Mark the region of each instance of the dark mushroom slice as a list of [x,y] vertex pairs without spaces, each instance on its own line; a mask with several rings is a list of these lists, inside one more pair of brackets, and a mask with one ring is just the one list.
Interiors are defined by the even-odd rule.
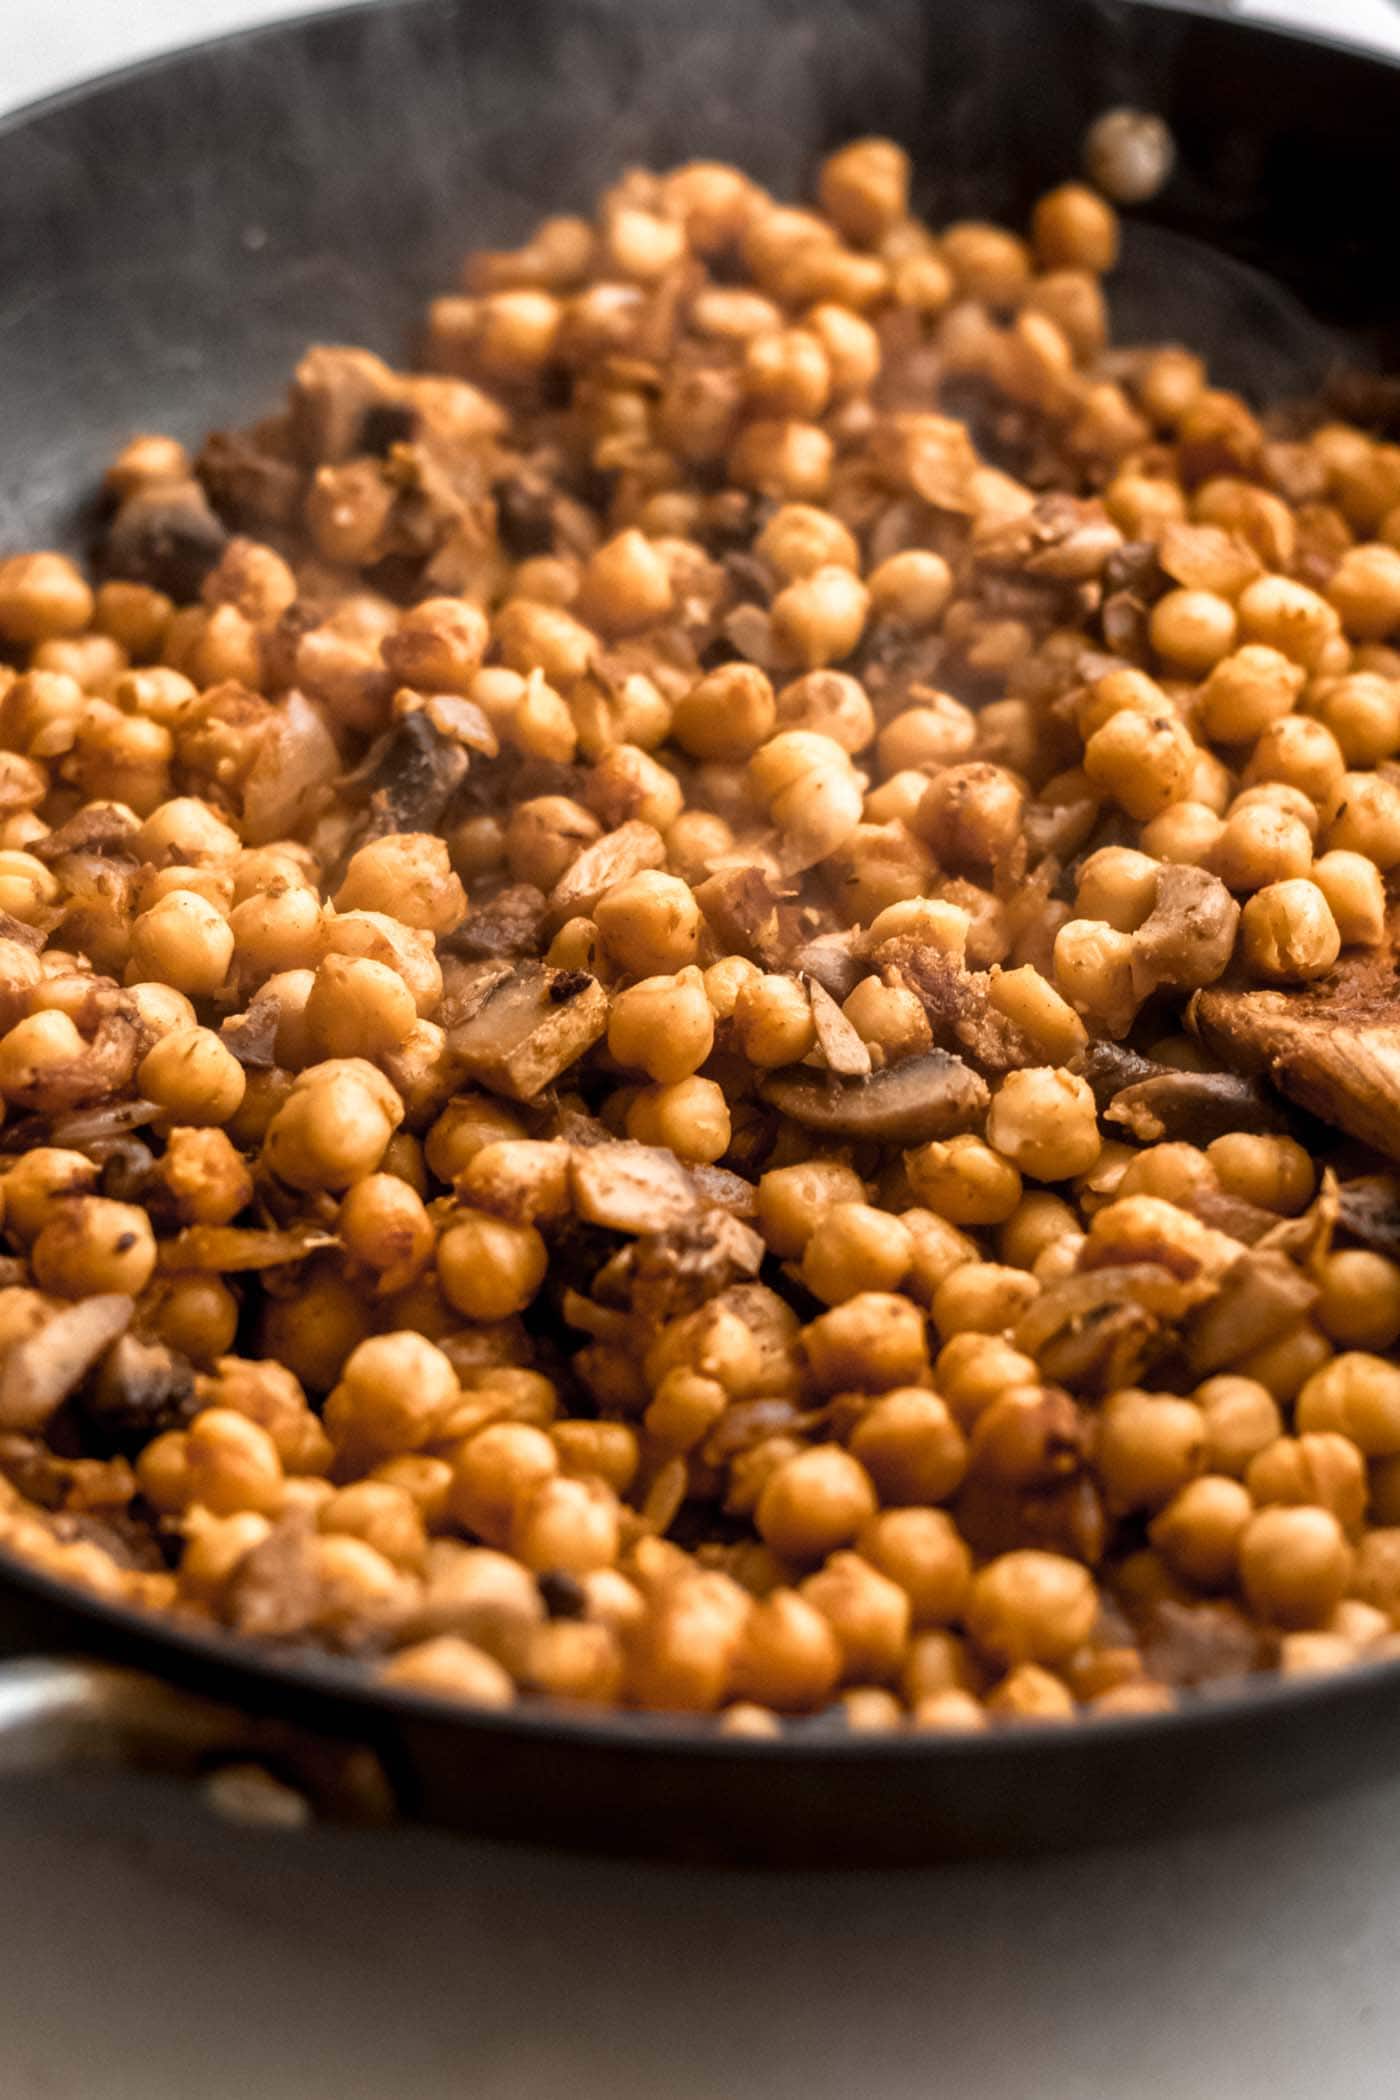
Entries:
[[1160,990],[1191,991],[1214,983],[1230,965],[1241,909],[1222,881],[1196,866],[1168,864],[1159,873],[1152,912],[1133,937],[1131,964],[1133,988],[1141,1000]]
[[1110,1094],[1100,1108],[1107,1122],[1122,1126],[1135,1141],[1144,1144],[1183,1140],[1202,1147],[1218,1136],[1236,1132],[1269,1133],[1288,1130],[1287,1111],[1252,1078],[1233,1072],[1197,1072],[1157,1066],[1150,1074]]
[[515,969],[496,963],[481,967],[507,970],[474,1013],[448,1028],[447,1052],[460,1071],[488,1089],[521,1102],[531,1102],[605,1034],[609,999],[600,982],[584,971],[558,971],[538,962]]
[[438,938],[438,953],[474,960],[528,957],[538,952],[548,903],[544,893],[529,883],[509,886],[480,906],[476,906],[460,925]]
[[1337,1224],[1340,1229],[1363,1246],[1400,1260],[1400,1181],[1395,1176],[1379,1174],[1362,1176],[1341,1182],[1337,1191]]
[[428,708],[408,711],[376,747],[367,762],[344,784],[367,793],[368,811],[364,828],[356,834],[355,845],[394,832],[429,832],[438,828],[451,798],[467,774],[470,759],[462,742],[440,729]]
[[1286,1099],[1391,1158],[1400,1160],[1400,993],[1394,944],[1346,958],[1318,984],[1285,991],[1215,986],[1197,993],[1187,1009],[1188,1026],[1211,1053],[1232,1070],[1269,1081]]
[[761,1098],[809,1131],[849,1141],[912,1145],[960,1134],[978,1125],[991,1099],[985,1081],[961,1059],[947,1052],[936,1050],[889,1067],[867,1079],[837,1083],[807,1067],[792,1067],[777,1071],[760,1083]]
[[107,532],[102,551],[102,565],[110,575],[158,589],[182,605],[198,599],[205,580],[225,552],[230,537],[196,481],[163,483],[136,491],[122,503]]

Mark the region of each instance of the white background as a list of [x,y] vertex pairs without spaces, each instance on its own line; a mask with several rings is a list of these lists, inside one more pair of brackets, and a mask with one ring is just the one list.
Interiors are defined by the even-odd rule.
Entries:
[[[253,1835],[215,1823],[196,1801],[155,1783],[92,1778],[0,1788],[0,2100],[581,2100],[1223,2100],[1393,2100],[1400,2087],[1400,1784],[1221,1835],[1064,1861],[837,1880],[721,1876],[573,1862],[413,1833]],[[276,0],[0,0],[0,108],[131,57],[289,11]],[[1384,0],[1275,0],[1257,12],[1320,21],[1400,48],[1400,19]]]

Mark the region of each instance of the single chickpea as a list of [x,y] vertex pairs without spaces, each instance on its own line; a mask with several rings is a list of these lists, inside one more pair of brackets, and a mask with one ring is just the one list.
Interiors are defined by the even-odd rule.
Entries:
[[403,1117],[403,1105],[395,1089],[374,1066],[351,1057],[313,1065],[297,1075],[284,1102],[271,1117],[264,1140],[264,1158],[275,1174],[295,1188],[344,1189],[378,1168],[391,1136]]
[[510,1550],[525,1566],[537,1571],[558,1570],[577,1576],[609,1566],[617,1559],[620,1541],[619,1508],[616,1495],[602,1480],[556,1476],[543,1477],[528,1488],[515,1506],[510,1527]]
[[867,1470],[883,1503],[891,1505],[928,1505],[946,1500],[960,1485],[967,1469],[967,1445],[944,1400],[920,1387],[889,1391],[862,1415],[851,1437],[851,1451]]
[[1112,1395],[1101,1414],[1097,1464],[1100,1477],[1111,1502],[1121,1509],[1160,1508],[1206,1467],[1206,1426],[1199,1406],[1169,1394],[1148,1393],[1129,1388]]
[[912,168],[908,154],[891,140],[877,137],[855,141],[825,159],[818,178],[818,195],[823,209],[849,240],[872,243],[907,214]]
[[907,1644],[911,1614],[908,1594],[855,1552],[843,1550],[832,1555],[825,1566],[804,1581],[798,1593],[828,1620],[842,1653],[843,1679],[871,1687],[894,1679]]
[[945,228],[940,248],[961,295],[1000,310],[1017,305],[1024,294],[1030,278],[1030,258],[1025,244],[1016,236],[995,225],[969,220]]
[[417,1011],[412,992],[397,971],[371,958],[332,954],[325,957],[316,970],[304,1007],[305,1040],[313,1057],[378,1059],[403,1045],[417,1024]]
[[1198,718],[1203,731],[1213,739],[1228,744],[1249,742],[1292,711],[1305,682],[1307,672],[1279,650],[1260,643],[1250,643],[1214,663],[1201,691]]
[[1267,574],[1248,585],[1241,594],[1237,608],[1241,630],[1246,639],[1265,643],[1311,671],[1317,669],[1331,643],[1341,630],[1337,610],[1315,591],[1288,577]]
[[1079,867],[1075,901],[1076,917],[1101,921],[1124,933],[1134,932],[1150,914],[1155,904],[1160,866],[1149,854],[1121,846],[1106,846],[1091,854]]
[[337,1229],[348,1258],[374,1272],[377,1292],[388,1295],[407,1288],[423,1273],[432,1257],[435,1241],[432,1224],[419,1194],[395,1174],[382,1172],[368,1175],[345,1192],[337,1214]]
[[800,1274],[807,1287],[827,1305],[839,1304],[866,1290],[895,1290],[908,1272],[912,1257],[912,1237],[897,1217],[859,1201],[834,1203],[819,1219],[803,1251]]
[[742,369],[745,393],[758,411],[770,415],[811,419],[820,416],[828,404],[831,381],[830,368],[824,344],[814,332],[802,327],[772,329],[751,337],[746,345]]
[[695,1075],[672,1083],[641,1089],[626,1112],[627,1135],[642,1143],[669,1147],[681,1160],[699,1164],[711,1164],[723,1157],[732,1142],[732,1125],[728,1103],[719,1083]]
[[1347,549],[1328,581],[1325,594],[1348,634],[1360,641],[1383,641],[1400,623],[1400,552],[1390,545],[1370,541]]
[[1092,783],[1112,797],[1128,815],[1143,823],[1157,816],[1172,803],[1185,798],[1196,751],[1184,722],[1169,712],[1151,716],[1123,707],[1089,735],[1084,751],[1084,769]]
[[994,1660],[1013,1665],[1032,1661],[1048,1664],[1063,1661],[1089,1638],[1099,1605],[1092,1577],[1086,1568],[1061,1556],[1032,1549],[1020,1549],[1000,1555],[973,1576],[964,1619],[972,1639]]
[[193,1026],[165,1036],[150,1049],[138,1068],[136,1082],[139,1092],[186,1125],[221,1125],[237,1112],[247,1087],[243,1069],[215,1031]]
[[875,976],[863,978],[843,1004],[843,1012],[867,1046],[879,1052],[885,1063],[895,1063],[928,1050],[932,1044],[932,1032],[925,1009],[915,993],[906,986],[885,983]]
[[1201,677],[1230,656],[1236,640],[1236,613],[1228,598],[1209,590],[1183,588],[1169,591],[1154,604],[1149,621],[1149,633],[1153,648],[1162,660],[1184,675]]
[[1347,772],[1334,787],[1324,809],[1325,849],[1353,851],[1371,860],[1384,873],[1400,864],[1400,790],[1384,775],[1365,772]]
[[16,555],[0,563],[0,639],[11,645],[32,645],[81,632],[91,622],[94,606],[93,594],[74,563],[60,553],[42,552]]
[[169,893],[135,919],[131,931],[132,963],[138,975],[162,981],[193,997],[208,997],[219,990],[226,978],[234,955],[234,933],[225,916],[205,898],[191,891],[177,890]]
[[1260,1616],[1288,1629],[1323,1625],[1343,1597],[1353,1568],[1353,1553],[1335,1516],[1328,1510],[1306,1506],[1271,1506],[1255,1513],[1245,1528],[1239,1548],[1241,1586],[1250,1605]]
[[219,1517],[246,1511],[270,1516],[280,1505],[284,1485],[282,1465],[275,1445],[267,1431],[240,1413],[217,1407],[203,1409],[191,1424],[184,1444],[189,1496]]
[[466,895],[459,880],[451,870],[446,843],[435,835],[397,833],[383,836],[356,850],[334,899],[338,911],[366,910],[386,912],[406,925],[436,934],[451,931],[466,914]]
[[674,972],[696,961],[700,916],[692,891],[680,878],[650,869],[613,885],[600,897],[594,911],[595,921],[609,952],[622,969],[638,977]]
[[845,659],[858,645],[869,613],[869,592],[849,568],[831,564],[790,583],[774,598],[771,610],[774,641],[787,657],[811,669]]
[[488,1654],[456,1635],[444,1634],[403,1647],[379,1667],[382,1681],[389,1686],[485,1708],[503,1708],[514,1702],[515,1687],[507,1671]]
[[1329,1339],[1343,1349],[1379,1352],[1392,1348],[1400,1338],[1400,1265],[1383,1255],[1364,1248],[1336,1250],[1321,1259],[1316,1276],[1320,1295],[1314,1314]]
[[1025,797],[1019,781],[1004,768],[980,760],[946,768],[930,782],[915,818],[915,829],[928,843],[944,867],[956,870],[994,866],[1004,860],[1020,837]]
[[779,1586],[757,1602],[747,1618],[731,1664],[734,1693],[756,1699],[781,1712],[804,1712],[821,1706],[834,1690],[842,1671],[842,1652],[829,1620],[794,1589]]
[[817,1561],[850,1542],[877,1507],[876,1493],[864,1468],[838,1445],[826,1444],[806,1449],[779,1465],[766,1481],[756,1506],[755,1521],[763,1540],[785,1560],[801,1563]]
[[451,1305],[469,1319],[483,1321],[503,1320],[523,1310],[532,1300],[544,1279],[548,1256],[542,1239],[533,1226],[515,1224],[477,1212],[461,1213],[441,1236],[437,1252],[437,1271],[441,1289]]
[[1308,878],[1294,878],[1269,884],[1249,898],[1241,917],[1242,954],[1250,972],[1270,983],[1303,983],[1326,975],[1337,959],[1341,945],[1340,933],[1321,890]]
[[29,1259],[38,1288],[63,1297],[79,1298],[101,1293],[139,1294],[150,1280],[156,1261],[155,1239],[146,1213],[135,1206],[93,1195],[74,1195],[53,1203],[34,1241]]
[[100,1169],[81,1152],[43,1145],[18,1155],[0,1183],[5,1229],[11,1239],[23,1245],[31,1243],[68,1198],[96,1193]]
[[1378,1355],[1352,1350],[1337,1356],[1307,1379],[1297,1397],[1296,1418],[1299,1431],[1336,1431],[1348,1438],[1369,1458],[1389,1457],[1400,1453],[1400,1370]]
[[782,502],[811,502],[825,495],[830,479],[833,454],[832,440],[820,425],[796,418],[758,419],[747,424],[728,454],[728,478],[734,485]]
[[1323,722],[1293,713],[1275,722],[1258,737],[1244,774],[1246,784],[1280,782],[1296,788],[1314,804],[1326,804],[1341,784],[1346,766],[1336,738]]
[[714,1042],[714,1018],[701,972],[692,965],[675,975],[647,978],[618,994],[609,1015],[608,1048],[620,1064],[644,1072],[651,1080],[665,1084],[685,1079],[699,1069],[709,1055]]
[[733,1009],[733,1026],[737,1047],[750,1064],[770,1068],[798,1062],[814,1047],[815,1033],[808,996],[795,978],[767,973],[745,983],[740,989]]
[[910,1186],[917,1199],[954,1225],[1000,1225],[1011,1215],[1022,1197],[1021,1175],[1012,1161],[978,1137],[968,1134],[933,1142],[906,1154],[905,1162]]
[[1075,919],[1061,927],[1055,938],[1053,956],[1057,987],[1074,1010],[1112,1036],[1123,1036],[1131,1025],[1139,1003],[1132,976],[1132,938],[1099,921]]
[[613,635],[626,634],[665,618],[672,608],[673,588],[664,556],[642,532],[633,527],[622,531],[593,552],[584,566],[578,606],[583,617],[604,632]]
[[1228,1374],[1210,1379],[1197,1388],[1194,1397],[1204,1419],[1208,1470],[1242,1478],[1252,1458],[1282,1434],[1282,1420],[1277,1402],[1267,1388],[1251,1378]]
[[1245,1201],[1292,1216],[1303,1210],[1312,1198],[1316,1185],[1316,1174],[1310,1154],[1293,1139],[1265,1134],[1234,1132],[1211,1141],[1205,1153],[1222,1190]]
[[1066,183],[1040,197],[1032,213],[1032,240],[1040,269],[1071,267],[1102,274],[1112,269],[1117,259],[1119,231],[1117,215],[1104,198],[1084,184]]
[[1360,769],[1375,766],[1393,757],[1400,748],[1400,681],[1368,671],[1357,671],[1327,684],[1313,702],[1319,718],[1334,735],[1348,768]]
[[1355,1533],[1361,1526],[1369,1500],[1366,1462],[1354,1441],[1336,1431],[1310,1431],[1295,1437],[1281,1436],[1252,1459],[1245,1475],[1245,1485],[1257,1505],[1315,1505],[1329,1510],[1349,1533]]
[[1207,1474],[1183,1486],[1154,1519],[1149,1528],[1150,1540],[1176,1575],[1206,1591],[1222,1590],[1232,1583],[1238,1564],[1241,1540],[1255,1509],[1250,1492],[1237,1480],[1221,1474]]
[[1067,1180],[1089,1171],[1100,1154],[1101,1142],[1093,1093],[1085,1081],[1066,1070],[1042,1066],[1009,1073],[994,1096],[987,1123],[989,1143],[1021,1170],[1040,1180]]
[[827,1312],[802,1331],[802,1343],[814,1380],[823,1391],[861,1390],[880,1393],[900,1384],[916,1384],[927,1374],[928,1360],[925,1319],[919,1308],[901,1296],[866,1291]]
[[448,1358],[432,1342],[410,1330],[372,1336],[352,1349],[343,1363],[340,1380],[326,1401],[324,1426],[338,1448],[384,1455],[418,1449],[432,1438],[437,1425],[461,1395],[456,1374]]
[[[909,1507],[884,1511],[867,1522],[859,1536],[859,1550],[872,1566],[898,1584],[910,1598],[912,1622],[916,1629],[943,1628],[962,1614],[972,1575],[972,1555],[951,1517],[941,1509]],[[930,1681],[940,1665],[946,1670],[968,1667],[959,1647],[955,1661],[946,1654],[946,1644],[954,1638],[947,1635],[936,1662],[929,1652],[929,1644],[914,1640],[905,1669],[902,1687],[908,1697],[911,1678],[919,1677],[924,1692],[940,1688]],[[949,1682],[962,1681],[950,1675]]]
[[834,515],[806,503],[782,504],[768,520],[755,541],[755,553],[786,582],[797,581],[827,567],[840,566],[854,572],[860,568],[859,548],[849,531]]

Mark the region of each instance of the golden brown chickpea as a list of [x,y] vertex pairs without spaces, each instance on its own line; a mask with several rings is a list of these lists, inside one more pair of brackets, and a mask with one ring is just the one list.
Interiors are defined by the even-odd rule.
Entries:
[[1090,1171],[1102,1147],[1093,1093],[1084,1080],[1063,1069],[1043,1067],[1011,1072],[1000,1084],[987,1118],[988,1142],[1020,1170],[1042,1181],[1067,1180]]
[[889,1391],[863,1414],[850,1438],[851,1448],[871,1477],[882,1501],[888,1505],[931,1504],[943,1501],[956,1491],[966,1472],[968,1448],[945,1402],[934,1394],[918,1387]]
[[340,1203],[336,1225],[348,1258],[374,1272],[376,1291],[389,1295],[407,1288],[422,1274],[432,1257],[436,1237],[420,1196],[407,1183],[389,1172],[371,1173],[348,1190]]
[[1273,1506],[1256,1512],[1244,1530],[1239,1547],[1241,1584],[1249,1604],[1262,1617],[1288,1629],[1322,1626],[1342,1598],[1353,1569],[1353,1555],[1336,1517],[1328,1510],[1305,1506]]
[[842,1669],[842,1652],[828,1619],[796,1591],[780,1586],[758,1601],[747,1618],[732,1663],[732,1685],[737,1695],[755,1698],[781,1712],[803,1712],[822,1706],[834,1690]]
[[324,1419],[327,1432],[340,1449],[371,1452],[378,1456],[414,1450],[431,1440],[438,1424],[459,1397],[458,1380],[449,1360],[435,1345],[411,1330],[373,1336],[353,1349],[344,1362],[341,1378],[326,1403]]
[[1114,268],[1118,251],[1118,224],[1116,212],[1096,191],[1078,183],[1067,183],[1041,196],[1032,213],[1032,237],[1039,268],[1075,267],[1102,274]]
[[897,1217],[862,1202],[838,1202],[823,1212],[805,1246],[800,1267],[801,1278],[814,1295],[829,1305],[839,1304],[865,1290],[895,1290],[909,1270],[913,1251],[911,1235]]
[[1206,1422],[1198,1405],[1171,1395],[1125,1389],[1113,1395],[1101,1412],[1097,1467],[1111,1502],[1122,1508],[1159,1508],[1206,1467]]
[[9,644],[30,645],[81,632],[92,620],[93,594],[73,562],[59,553],[17,554],[0,563],[0,637]]
[[264,1157],[274,1172],[295,1188],[342,1190],[378,1168],[392,1133],[403,1119],[403,1106],[396,1091],[375,1067],[356,1057],[315,1064],[299,1074],[269,1123],[264,1142]]
[[1222,1474],[1202,1475],[1179,1490],[1149,1526],[1149,1539],[1175,1573],[1199,1588],[1211,1591],[1228,1587],[1237,1569],[1241,1538],[1254,1512],[1252,1494],[1238,1481]]
[[476,1211],[459,1214],[438,1242],[437,1267],[440,1286],[449,1302],[469,1319],[483,1321],[503,1320],[525,1309],[544,1279],[547,1257],[543,1241],[533,1226],[513,1224]]
[[811,502],[825,495],[829,483],[833,454],[832,441],[821,426],[805,420],[788,418],[754,420],[745,427],[729,454],[728,473],[731,483],[782,502]]
[[680,970],[697,958],[700,915],[691,890],[680,878],[651,869],[615,884],[599,898],[593,915],[610,955],[627,973],[640,977]]
[[1320,1261],[1316,1277],[1320,1294],[1314,1314],[1330,1341],[1348,1350],[1385,1351],[1400,1341],[1400,1265],[1383,1255],[1364,1248],[1334,1250]]
[[1341,947],[1340,934],[1321,890],[1308,878],[1292,878],[1267,884],[1248,899],[1241,917],[1242,954],[1251,973],[1269,983],[1304,983],[1326,975],[1336,961]]
[[146,1213],[132,1205],[93,1195],[74,1195],[52,1203],[32,1247],[30,1259],[35,1280],[41,1289],[63,1297],[79,1298],[99,1293],[139,1294],[150,1280],[155,1267],[156,1246]]
[[997,1557],[974,1576],[964,1618],[971,1638],[994,1660],[1013,1665],[1029,1661],[1052,1663],[1063,1661],[1089,1637],[1098,1609],[1093,1579],[1085,1568],[1059,1555],[1022,1548]]
[[921,1202],[954,1225],[1002,1224],[1012,1213],[1022,1197],[1021,1177],[1012,1162],[978,1137],[968,1134],[947,1140],[934,1141],[907,1154],[905,1163],[911,1189]]
[[910,157],[890,139],[870,138],[852,142],[824,160],[818,179],[818,193],[823,208],[845,236],[857,242],[873,242],[907,214],[911,176]]
[[734,1037],[743,1056],[752,1064],[770,1069],[797,1062],[811,1050],[816,1039],[809,998],[795,978],[779,975],[761,975],[741,985],[733,1010]]
[[1299,1431],[1335,1431],[1350,1439],[1368,1459],[1400,1454],[1400,1370],[1382,1357],[1360,1351],[1346,1351],[1310,1376],[1298,1394],[1296,1416]]
[[907,1641],[911,1614],[908,1594],[853,1551],[833,1553],[824,1568],[807,1578],[798,1593],[828,1620],[842,1652],[844,1679],[861,1683],[879,1683],[894,1679]]
[[850,1542],[877,1507],[875,1491],[864,1468],[838,1445],[817,1445],[781,1463],[769,1476],[759,1496],[754,1518],[763,1540],[784,1559],[798,1563],[820,1561],[836,1549]]
[[237,1112],[247,1087],[244,1071],[220,1037],[210,1029],[191,1026],[166,1035],[150,1049],[138,1068],[136,1081],[139,1091],[181,1123],[189,1125],[222,1125]]
[[234,934],[225,916],[207,899],[189,890],[174,890],[136,918],[131,929],[132,966],[137,975],[162,981],[193,997],[207,997],[218,991],[225,981],[234,954]]
[[24,1245],[33,1241],[65,1198],[96,1193],[100,1169],[81,1152],[43,1145],[20,1155],[11,1165],[1,1184],[5,1229],[12,1240]]

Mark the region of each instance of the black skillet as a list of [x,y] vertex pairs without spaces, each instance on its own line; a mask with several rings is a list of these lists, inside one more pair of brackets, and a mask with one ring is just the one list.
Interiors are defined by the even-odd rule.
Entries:
[[[1208,16],[1105,0],[401,0],[241,35],[60,98],[0,125],[0,547],[80,543],[85,501],[108,454],[132,430],[157,426],[191,438],[270,405],[308,340],[359,342],[401,354],[423,297],[451,283],[465,248],[516,240],[543,211],[582,207],[622,166],[702,155],[736,160],[783,193],[801,194],[820,152],[856,133],[890,131],[914,152],[922,205],[935,216],[1020,217],[1037,190],[1075,170],[1086,124],[1113,104],[1160,111],[1178,142],[1176,176],[1136,221],[1114,295],[1119,336],[1180,334],[1207,351],[1221,380],[1269,398],[1313,388],[1340,360],[1400,367],[1400,69],[1390,62]],[[7,1560],[4,1606],[15,1652],[78,1658],[0,1666],[0,1770],[56,1756],[132,1756],[191,1768],[253,1756],[341,1813],[397,1812],[477,1831],[685,1858],[871,1864],[1063,1846],[1227,1817],[1400,1766],[1400,1662],[1328,1680],[1258,1683],[1161,1718],[1018,1730],[976,1739],[854,1738],[812,1720],[775,1742],[734,1741],[695,1725],[640,1716],[480,1715],[368,1687],[349,1664],[269,1654],[94,1601]]]

